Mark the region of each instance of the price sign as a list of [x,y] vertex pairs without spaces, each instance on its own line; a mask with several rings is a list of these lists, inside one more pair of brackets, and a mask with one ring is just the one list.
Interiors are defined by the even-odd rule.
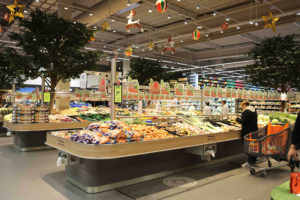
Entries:
[[115,103],[122,103],[122,85],[115,85],[115,89],[114,87],[115,91],[115,97],[114,100],[115,98]]
[[44,103],[50,103],[51,99],[51,93],[49,92],[44,92]]

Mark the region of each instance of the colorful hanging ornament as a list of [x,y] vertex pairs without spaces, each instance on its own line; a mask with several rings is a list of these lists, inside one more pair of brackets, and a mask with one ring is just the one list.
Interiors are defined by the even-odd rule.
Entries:
[[111,27],[110,27],[108,22],[106,20],[102,25],[102,29],[101,27],[102,31],[110,31],[111,29]]
[[14,5],[5,6],[11,11],[9,19],[9,25],[15,18],[16,17],[24,18],[24,13],[23,15],[24,9],[26,5],[22,5],[18,4],[18,0],[15,0],[14,3]]
[[221,26],[221,29],[224,31],[228,28],[229,24],[228,22],[224,22]]
[[265,22],[264,28],[270,28],[274,31],[272,32],[276,32],[276,23],[279,19],[279,17],[274,17],[272,13],[272,11],[270,11],[269,16],[262,16],[262,17]]
[[156,7],[159,13],[164,13],[167,9],[167,4],[166,0],[157,0],[156,3]]
[[142,32],[144,32],[144,30],[140,24],[140,19],[138,19],[134,21],[133,22],[133,18],[136,14],[136,11],[135,10],[131,10],[130,14],[129,15],[128,17],[127,15],[128,22],[126,26],[127,33],[128,32],[130,32],[130,28],[136,28],[134,27],[140,28],[138,29]]
[[200,31],[198,29],[194,29],[196,30],[194,31],[192,36],[193,40],[199,40],[200,38]]
[[124,54],[129,57],[133,54],[133,50],[131,46],[129,45],[126,49],[125,47],[125,51]]
[[93,42],[95,40],[96,34],[97,33],[93,32],[91,37],[90,38],[89,42]]
[[169,36],[168,41],[169,44],[165,46],[165,47],[162,52],[163,55],[166,51],[169,51],[173,54],[175,54],[175,50],[174,46],[175,42],[173,41],[171,37],[170,38]]
[[153,42],[149,42],[148,44],[148,48],[151,52],[153,50],[155,45],[154,44]]
[[7,21],[9,21],[10,15],[7,11],[4,16],[4,20]]

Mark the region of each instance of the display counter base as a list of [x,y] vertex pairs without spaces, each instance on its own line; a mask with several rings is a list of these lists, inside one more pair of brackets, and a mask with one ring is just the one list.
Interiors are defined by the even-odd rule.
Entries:
[[35,132],[13,132],[14,142],[14,147],[18,150],[23,152],[28,151],[33,151],[50,149],[52,148],[46,145],[45,144],[47,131],[37,131]]
[[108,190],[154,179],[193,169],[222,162],[228,162],[232,160],[240,159],[243,151],[241,141],[239,140],[221,143],[218,144],[219,154],[217,153],[216,159],[211,161],[203,161],[200,157],[186,153],[184,149],[175,150],[144,155],[129,157],[107,160],[97,160],[80,158],[78,164],[66,166],[66,180],[87,193],[96,193]]
[[3,121],[0,121],[0,137],[2,137],[6,136],[7,132],[7,129],[3,127]]

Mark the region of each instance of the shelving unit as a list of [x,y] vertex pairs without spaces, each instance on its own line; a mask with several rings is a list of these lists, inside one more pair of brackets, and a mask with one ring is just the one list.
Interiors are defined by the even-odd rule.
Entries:
[[297,113],[300,112],[300,102],[295,101],[291,101],[289,102],[291,105],[289,112],[293,113]]
[[[281,110],[281,102],[277,100],[247,100],[250,102],[251,106],[255,107],[258,112],[280,112]],[[242,111],[240,104],[243,100],[244,99],[237,99],[236,102],[237,106],[238,104],[236,111],[237,113],[241,113]]]
[[229,113],[235,113],[235,108],[236,104],[235,103],[235,99],[231,98],[220,98],[208,97],[204,99],[204,104],[205,106],[205,102],[209,102],[212,109],[212,114],[220,114],[221,110],[220,108],[222,107],[222,101],[225,100],[226,100],[227,104],[229,108]]

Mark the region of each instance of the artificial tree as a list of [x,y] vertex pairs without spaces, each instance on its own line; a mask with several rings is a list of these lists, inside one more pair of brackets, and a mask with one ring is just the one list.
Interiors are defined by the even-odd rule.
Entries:
[[141,58],[132,58],[130,61],[130,70],[128,74],[131,78],[139,80],[140,85],[148,85],[150,82],[151,77],[154,80],[160,81],[161,80],[168,81],[172,79],[177,79],[181,77],[182,77],[182,73],[176,73],[168,72],[168,69],[162,68],[160,62]]
[[79,23],[68,22],[63,19],[58,17],[57,14],[49,11],[43,11],[36,9],[30,13],[29,18],[19,19],[18,25],[20,29],[20,33],[12,33],[9,35],[10,39],[16,41],[16,46],[21,47],[24,54],[26,54],[28,59],[21,59],[23,54],[15,54],[11,56],[16,58],[17,62],[16,65],[26,69],[23,73],[29,78],[45,77],[45,81],[49,86],[51,90],[51,102],[50,107],[51,111],[53,108],[55,93],[55,88],[59,81],[65,81],[72,78],[76,78],[85,70],[94,70],[96,67],[96,62],[100,59],[101,51],[88,51],[84,49],[93,35],[95,31],[88,28],[83,24]]
[[[253,48],[252,48],[248,54],[254,61],[254,64],[246,66],[246,72],[249,76],[249,81],[255,85],[273,88],[280,92],[284,93],[288,92],[291,88],[296,88],[300,89],[300,55],[300,43],[294,39],[294,35],[288,35],[284,37],[276,36],[271,38],[267,38],[262,41]],[[283,112],[285,104],[282,101],[282,110]]]
[[[15,84],[16,88],[18,88],[22,86],[25,80],[24,79],[23,74],[24,70],[20,67],[15,67],[18,66],[14,64],[16,60],[15,59],[11,59],[11,55],[15,53],[15,49],[7,49],[2,46],[0,48],[0,72],[1,70],[0,77],[0,99],[4,93],[6,89],[12,89],[12,85]],[[2,101],[0,100],[0,107],[1,105]]]

